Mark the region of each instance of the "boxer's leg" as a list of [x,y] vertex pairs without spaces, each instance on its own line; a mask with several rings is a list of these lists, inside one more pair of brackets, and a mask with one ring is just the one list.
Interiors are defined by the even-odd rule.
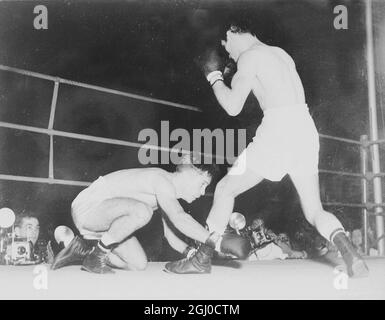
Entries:
[[226,228],[231,214],[233,212],[234,202],[235,198],[242,193],[250,189],[262,181],[264,178],[258,174],[253,170],[249,168],[245,168],[241,174],[233,174],[231,169],[228,174],[218,182],[214,194],[213,205],[208,215],[207,222],[210,232],[216,232],[222,235]]
[[127,198],[115,198],[105,200],[94,209],[93,213],[84,220],[82,227],[91,231],[100,232],[105,232],[95,249],[91,254],[87,256],[83,263],[83,268],[87,271],[99,273],[108,273],[112,271],[106,266],[107,256],[111,250],[133,233],[145,225],[150,221],[152,214],[152,209],[145,204],[136,200]]
[[81,228],[96,232],[104,232],[104,233],[101,239],[101,245],[105,248],[109,249],[121,242],[134,232],[148,223],[152,216],[152,209],[142,202],[128,198],[111,198],[113,199],[108,199],[99,204],[83,223]]
[[277,125],[279,130],[279,124],[276,124],[271,117],[264,117],[262,123],[258,129],[252,142],[248,144],[247,148],[243,150],[225,177],[217,184],[214,195],[213,205],[207,219],[207,224],[211,232],[216,232],[222,235],[226,227],[233,209],[235,197],[257,185],[265,178],[274,181],[279,181],[287,172],[282,160],[284,156],[280,147],[280,142],[277,138]]
[[144,203],[130,198],[113,198],[111,199],[107,199],[100,203],[83,221],[82,228],[95,232],[105,232],[103,237],[107,238],[111,238],[106,241],[107,246],[111,244],[118,243],[122,241],[135,231],[145,225],[150,221],[152,214],[152,209]]
[[313,225],[323,237],[336,245],[340,251],[348,267],[348,272],[350,276],[367,276],[368,270],[364,262],[354,249],[345,234],[343,226],[337,218],[332,214],[323,209],[320,197],[319,186],[319,181],[318,174],[311,174],[303,175],[289,174],[299,195],[302,208],[305,216],[309,223]]
[[109,260],[109,264],[114,267],[127,270],[144,270],[147,265],[147,257],[142,247],[136,237],[131,237],[118,245],[108,256]]
[[[249,251],[250,243],[247,241],[230,240],[224,247],[224,239],[220,237],[223,233],[228,223],[231,214],[233,210],[234,202],[235,197],[251,188],[264,179],[252,170],[245,168],[244,172],[237,174],[232,174],[231,171],[217,184],[214,196],[214,202],[207,219],[207,224],[211,233],[213,233],[208,240],[210,243],[205,242],[192,257],[183,259],[178,261],[173,261],[166,264],[165,271],[182,274],[197,273],[207,273],[211,272],[211,259],[215,246],[217,251],[222,251],[222,247],[227,252],[239,252],[241,256],[246,255],[241,259],[245,259]],[[235,246],[239,249],[230,248]],[[244,244],[246,248],[239,248],[243,246]],[[244,240],[241,236],[240,239]]]
[[291,179],[299,195],[302,208],[305,216],[308,222],[315,227],[322,236],[329,241],[331,241],[330,236],[337,230],[345,231],[339,220],[332,214],[323,209],[320,197],[319,184],[319,179],[318,174],[298,175],[290,174]]

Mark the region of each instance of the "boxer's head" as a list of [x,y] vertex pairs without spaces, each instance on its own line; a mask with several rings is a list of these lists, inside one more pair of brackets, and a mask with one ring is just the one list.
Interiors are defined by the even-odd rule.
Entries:
[[235,61],[237,61],[242,52],[246,50],[250,47],[250,44],[256,40],[255,34],[247,24],[242,24],[238,22],[236,23],[231,23],[226,30],[226,32],[221,41],[222,45],[229,55],[229,57]]
[[177,165],[176,172],[178,178],[175,183],[177,184],[176,187],[178,195],[178,198],[181,198],[187,202],[190,203],[205,194],[206,187],[210,184],[214,175],[216,171],[215,165],[199,164],[195,162],[192,156],[188,155],[188,156],[182,158],[181,163]]

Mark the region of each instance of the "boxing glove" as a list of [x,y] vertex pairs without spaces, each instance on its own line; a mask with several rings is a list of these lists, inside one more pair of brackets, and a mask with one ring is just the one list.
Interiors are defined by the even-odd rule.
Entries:
[[218,80],[223,80],[222,71],[224,67],[223,62],[217,50],[212,48],[209,48],[200,56],[196,60],[197,64],[201,69],[209,83],[212,85]]
[[237,71],[237,67],[236,63],[232,60],[228,60],[224,68],[223,74],[223,78],[224,76],[225,80],[230,82],[232,78],[236,72]]
[[233,255],[242,260],[247,259],[248,256],[252,249],[250,242],[245,238],[237,234],[227,233],[222,236],[222,239],[219,248],[220,248],[220,252]]

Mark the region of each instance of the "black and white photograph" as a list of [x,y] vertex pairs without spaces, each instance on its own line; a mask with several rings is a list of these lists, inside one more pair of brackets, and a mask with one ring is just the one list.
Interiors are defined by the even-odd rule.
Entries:
[[147,301],[138,312],[148,319],[159,316],[187,318],[243,316],[241,300],[385,300],[385,0],[86,0],[0,1],[0,300],[108,300]]

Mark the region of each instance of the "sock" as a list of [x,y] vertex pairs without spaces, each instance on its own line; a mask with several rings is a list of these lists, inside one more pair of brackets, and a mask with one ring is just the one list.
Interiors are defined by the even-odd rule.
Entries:
[[221,237],[217,240],[216,244],[215,249],[217,252],[221,252],[220,247],[221,249],[221,244],[223,240],[223,236],[219,236]]
[[111,252],[111,249],[106,248],[102,243],[103,242],[99,241],[98,240],[97,247],[103,251],[103,252],[107,253]]
[[217,250],[218,243],[222,242],[221,241],[221,235],[215,232],[211,232],[209,236],[205,242],[205,244],[215,250]]
[[206,221],[206,225],[210,233],[216,233],[220,235],[222,235],[224,232],[226,228],[226,226],[224,227],[218,225],[211,221],[212,220],[207,219]]
[[342,225],[338,219],[332,214],[328,212],[324,211],[322,211],[314,217],[314,225],[319,233],[327,240],[332,242],[333,239],[330,239],[335,235],[337,230],[342,231],[340,232],[345,232],[345,231]]
[[346,233],[344,229],[343,228],[339,228],[335,230],[334,230],[330,236],[330,241],[333,245],[334,243],[334,238],[337,234],[341,232],[345,234],[346,236]]
[[224,231],[224,229],[222,232],[218,232],[217,230],[221,230],[223,229],[216,228],[211,225],[210,227],[209,222],[210,224],[209,220],[206,225],[210,233],[211,237],[215,242],[215,251],[220,252],[221,244],[223,239],[222,235]]
[[206,229],[209,230],[210,234],[209,238],[215,245],[215,251],[220,252],[220,248],[223,238],[222,236],[223,232],[221,233],[214,230],[209,226],[209,222],[207,222],[206,225]]
[[98,243],[99,248],[106,252],[107,252],[111,251],[114,246],[116,245],[116,241],[108,234],[106,234],[108,233],[104,234]]

